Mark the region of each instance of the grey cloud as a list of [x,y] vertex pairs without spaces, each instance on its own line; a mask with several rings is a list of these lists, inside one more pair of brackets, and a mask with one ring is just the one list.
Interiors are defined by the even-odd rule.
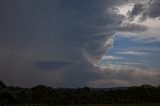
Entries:
[[148,18],[159,18],[160,16],[160,10],[159,12],[160,6],[160,1],[158,0],[149,0],[149,3],[148,1],[145,5],[145,3],[141,4],[138,3],[134,5],[134,9],[133,7],[132,11],[129,12],[129,18],[132,22],[136,16],[140,16],[139,20],[142,21],[144,21]]
[[[114,0],[83,0],[79,1],[73,0],[19,0],[0,0],[0,13],[2,17],[0,17],[0,47],[2,51],[0,58],[0,65],[6,67],[0,67],[1,72],[0,77],[9,83],[16,83],[23,85],[34,84],[30,82],[38,83],[37,82],[50,84],[55,83],[56,86],[61,85],[67,85],[67,84],[71,86],[86,85],[89,81],[97,79],[100,75],[95,72],[95,68],[85,57],[83,52],[87,53],[89,57],[95,59],[100,59],[96,57],[102,56],[104,52],[108,49],[104,47],[105,42],[118,30],[131,30],[124,28],[119,28],[125,17],[125,16],[116,13],[114,6],[125,4],[125,0],[120,1]],[[55,71],[40,71],[41,69],[46,70],[57,70]],[[7,74],[3,75],[5,69],[5,73],[8,73],[12,72],[12,74]],[[19,78],[14,76],[20,76],[24,76]],[[60,67],[61,71],[57,72]],[[140,29],[136,29],[135,31]],[[73,62],[73,64],[69,62]]]
[[147,31],[148,28],[146,26],[138,24],[130,24],[126,23],[128,24],[122,24],[122,25],[115,28],[115,30],[119,31],[120,32],[137,32],[135,33]]
[[74,63],[69,61],[40,61],[42,62],[37,62],[36,61],[35,66],[41,69],[42,70],[47,71],[45,70],[50,71],[54,71],[60,69],[62,69],[67,66],[74,65]]
[[143,4],[138,3],[136,4],[135,4],[131,12],[127,13],[129,14],[129,20],[133,21],[134,17],[139,15],[140,14],[144,11],[144,7]]
[[137,68],[130,67],[126,68],[128,67],[124,67],[120,69],[106,69],[102,72],[103,74],[103,76],[99,79],[91,82],[90,85],[91,86],[98,86],[107,87],[105,86],[109,87],[126,86],[131,86],[135,85],[135,86],[143,84],[145,84],[158,85],[160,80],[160,78],[159,80],[160,74],[158,70],[145,70]]
[[77,87],[88,86],[89,82],[94,80],[97,79],[101,78],[101,76],[97,70],[97,69],[92,66],[91,64],[87,63],[83,63],[81,64],[73,66],[75,67],[70,67],[67,69],[66,70],[64,73],[65,73],[64,75],[64,79],[65,79],[62,83],[63,86],[68,87]]
[[145,13],[152,18],[155,18],[160,16],[160,10],[159,12],[160,6],[160,1],[158,0],[150,0],[149,5],[150,5],[148,11]]

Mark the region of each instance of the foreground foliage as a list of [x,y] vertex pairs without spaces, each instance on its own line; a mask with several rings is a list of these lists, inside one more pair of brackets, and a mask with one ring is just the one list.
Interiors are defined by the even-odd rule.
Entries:
[[53,88],[42,85],[38,85],[34,87],[30,88],[15,87],[11,86],[7,87],[1,80],[0,82],[0,105],[7,104],[37,104],[56,105],[65,105],[70,104],[74,105],[79,104],[114,104],[116,105],[107,105],[110,106],[119,106],[117,105],[116,104],[121,104],[120,106],[124,104],[126,104],[125,106],[127,106],[127,104],[144,104],[144,103],[153,104],[153,106],[155,106],[154,104],[160,103],[160,86],[154,87],[155,86],[145,85],[132,87],[124,88],[119,88],[103,89],[89,88],[87,87],[74,89],[60,88]]

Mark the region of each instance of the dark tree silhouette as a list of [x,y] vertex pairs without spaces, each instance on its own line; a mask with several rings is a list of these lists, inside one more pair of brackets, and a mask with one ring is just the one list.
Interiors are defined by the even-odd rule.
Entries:
[[14,104],[38,104],[57,105],[61,105],[88,104],[116,104],[141,103],[139,104],[146,103],[160,103],[160,86],[154,86],[148,85],[136,86],[125,88],[100,88],[88,88],[88,87],[73,89],[61,88],[57,88],[53,89],[53,88],[42,85],[38,85],[34,87],[30,88],[26,88],[16,87],[13,86],[7,87],[1,80],[0,85],[0,105],[9,104],[9,103]]
[[0,83],[0,89],[6,88],[6,86],[1,80]]

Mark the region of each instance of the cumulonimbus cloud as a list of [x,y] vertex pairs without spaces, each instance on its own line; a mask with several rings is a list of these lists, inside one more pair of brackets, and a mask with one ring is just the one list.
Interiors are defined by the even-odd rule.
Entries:
[[[9,83],[13,83],[17,82],[17,84],[22,85],[30,85],[34,82],[44,83],[49,82],[49,84],[55,83],[56,86],[65,85],[75,86],[79,86],[86,85],[88,81],[96,79],[102,76],[94,70],[99,70],[93,64],[97,63],[101,57],[111,45],[112,42],[106,43],[114,34],[117,31],[144,31],[146,27],[144,27],[133,25],[126,26],[122,25],[125,16],[117,13],[115,6],[124,4],[127,1],[123,0],[119,1],[115,0],[83,0],[79,1],[73,0],[34,0],[18,0],[14,1],[10,0],[1,0],[0,7],[0,13],[3,17],[0,17],[0,44],[2,49],[1,56],[0,66],[0,78],[3,74],[3,80]],[[18,72],[23,77],[16,77]],[[55,72],[48,71],[46,73],[45,70],[56,70]],[[12,74],[4,74],[4,71],[10,73],[12,70]],[[61,70],[61,74],[57,74],[58,69]],[[22,52],[28,50],[29,50],[29,54]],[[57,77],[59,77],[62,79],[57,82]],[[73,67],[67,67],[71,65]]]

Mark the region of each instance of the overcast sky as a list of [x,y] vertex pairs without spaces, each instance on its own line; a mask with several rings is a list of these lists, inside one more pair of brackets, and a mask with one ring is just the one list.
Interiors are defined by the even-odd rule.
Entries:
[[147,84],[158,85],[160,81],[160,55],[160,1],[158,0],[0,0],[0,15],[1,13],[0,22],[0,79],[9,85],[14,85],[28,87],[33,86],[38,84],[42,84],[54,87],[81,87],[85,86],[94,87],[108,87],[129,86]]

